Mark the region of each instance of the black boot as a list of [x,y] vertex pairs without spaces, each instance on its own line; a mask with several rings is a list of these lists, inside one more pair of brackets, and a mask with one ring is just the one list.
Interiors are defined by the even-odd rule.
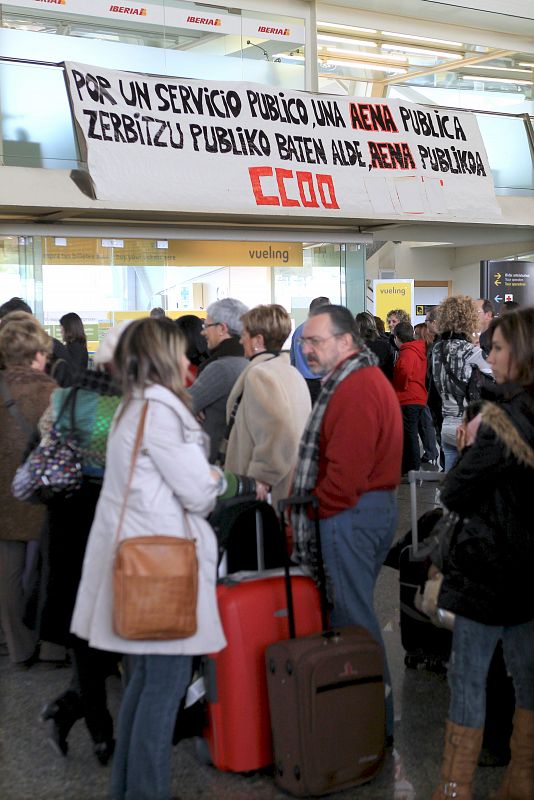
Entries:
[[94,708],[85,707],[85,722],[93,742],[93,751],[97,759],[102,766],[106,766],[114,752],[115,746],[115,741],[113,737],[113,720],[106,706],[98,709]]
[[113,754],[115,747],[115,741],[112,737],[111,739],[94,744],[94,751],[95,755],[99,762],[102,766],[106,766],[110,759]]
[[39,717],[43,721],[50,721],[50,727],[48,738],[51,744],[59,755],[67,756],[68,751],[68,746],[67,737],[72,727],[76,721],[84,717],[81,699],[78,693],[71,689],[43,707]]

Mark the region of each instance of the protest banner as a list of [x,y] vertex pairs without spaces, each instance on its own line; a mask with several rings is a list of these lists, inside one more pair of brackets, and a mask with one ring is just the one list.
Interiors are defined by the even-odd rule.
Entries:
[[285,90],[256,84],[215,82],[122,72],[73,63],[64,64],[73,112],[96,198],[109,201],[126,201],[201,213],[262,214],[295,218],[318,217],[403,218],[486,221],[499,215],[490,169],[475,115],[392,100],[332,96]]

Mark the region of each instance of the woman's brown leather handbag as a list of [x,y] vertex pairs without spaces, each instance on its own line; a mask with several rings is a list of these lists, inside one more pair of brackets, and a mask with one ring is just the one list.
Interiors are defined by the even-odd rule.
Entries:
[[156,535],[127,538],[119,542],[127,502],[135,466],[142,440],[148,404],[146,400],[142,410],[137,431],[125,496],[117,529],[116,540],[118,544],[113,567],[113,628],[120,637],[131,640],[168,640],[185,638],[193,635],[197,629],[198,566],[195,541],[191,538]]

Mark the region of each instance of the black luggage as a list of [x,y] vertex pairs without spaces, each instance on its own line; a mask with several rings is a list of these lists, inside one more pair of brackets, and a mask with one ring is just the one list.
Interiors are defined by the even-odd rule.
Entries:
[[[225,567],[228,574],[244,571],[258,571],[281,568],[287,557],[287,551],[281,539],[278,519],[275,510],[269,503],[256,500],[255,495],[246,495],[218,503],[209,519],[218,539],[220,560],[223,556],[227,559]],[[262,538],[263,545],[258,547],[258,536]]]
[[420,665],[435,672],[445,672],[451,648],[452,635],[450,631],[435,626],[430,619],[415,607],[415,597],[427,579],[430,560],[421,556],[420,551],[421,540],[419,533],[419,522],[417,516],[417,482],[431,482],[437,485],[443,478],[443,473],[424,470],[409,472],[411,507],[411,543],[405,545],[399,556],[400,590],[400,626],[402,646],[406,652],[404,662],[408,668],[416,668]]
[[279,786],[297,796],[321,795],[363,783],[373,778],[382,766],[385,746],[385,713],[382,648],[364,628],[355,625],[332,631],[328,624],[324,572],[322,561],[316,498],[292,498],[280,504],[282,519],[285,506],[314,501],[323,633],[295,638],[293,605],[291,588],[286,565],[286,586],[291,638],[271,644],[266,651],[266,664],[275,766],[275,780]]

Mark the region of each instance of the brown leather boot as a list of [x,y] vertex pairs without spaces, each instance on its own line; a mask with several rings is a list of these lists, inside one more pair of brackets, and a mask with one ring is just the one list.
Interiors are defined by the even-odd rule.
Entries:
[[511,760],[508,766],[502,783],[497,792],[492,795],[492,800],[532,800],[534,796],[534,711],[517,708],[514,715],[513,731],[510,743],[511,755]]
[[445,735],[445,746],[442,764],[440,784],[432,796],[432,800],[472,800],[472,783],[482,743],[483,729],[464,727],[447,720]]

